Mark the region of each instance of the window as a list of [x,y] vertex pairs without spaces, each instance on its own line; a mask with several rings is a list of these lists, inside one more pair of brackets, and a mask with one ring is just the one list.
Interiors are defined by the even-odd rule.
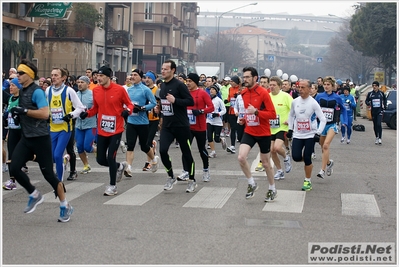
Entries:
[[26,30],[20,30],[19,33],[19,41],[28,41],[28,39],[27,35],[28,35]]
[[145,20],[153,20],[153,15],[152,17],[153,9],[153,3],[145,3],[145,11],[144,9],[145,15]]
[[153,54],[153,38],[154,32],[152,31],[144,31],[144,43],[145,47],[144,54]]
[[117,16],[117,30],[121,30],[121,16],[119,13]]
[[27,12],[29,9],[30,4],[28,4],[20,3],[19,6],[19,10],[18,14],[19,16],[23,16],[27,15]]

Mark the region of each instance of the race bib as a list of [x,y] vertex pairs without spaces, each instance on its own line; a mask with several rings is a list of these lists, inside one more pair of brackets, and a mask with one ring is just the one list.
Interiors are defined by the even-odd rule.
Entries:
[[190,125],[195,125],[196,123],[196,116],[193,115],[192,110],[187,109],[187,114],[189,121]]
[[101,119],[100,124],[101,129],[105,132],[112,133],[114,133],[116,129],[116,116],[114,116],[102,115]]
[[345,102],[344,107],[347,109],[345,110],[350,110],[351,108],[350,109],[350,104],[346,103]]
[[297,126],[297,131],[300,133],[307,133],[311,131],[311,129],[310,120],[308,119],[298,119],[296,120]]
[[206,117],[207,115],[207,119],[213,120],[215,118],[212,117],[212,113],[207,113]]
[[51,113],[52,123],[55,124],[61,124],[65,122],[62,120],[63,116],[63,109],[61,108],[51,108]]
[[18,129],[21,127],[18,125],[19,126],[15,125],[15,124],[14,120],[11,113],[12,112],[8,113],[7,122],[8,120],[8,127],[11,129]]
[[172,103],[171,103],[166,99],[161,99],[161,112],[162,112],[164,116],[172,116],[174,115]]
[[[137,112],[138,113],[132,112],[130,116],[137,116],[140,114]],[[138,105],[138,102],[133,102],[132,100],[132,104],[135,105],[133,106]]]
[[273,119],[269,119],[270,127],[273,128],[280,128],[280,119],[278,114],[277,113],[277,118]]
[[375,108],[379,108],[381,105],[380,99],[372,99],[372,107]]
[[230,106],[233,107],[234,107],[236,99],[237,98],[231,98],[230,101]]
[[254,114],[250,114],[246,113],[245,117],[246,121],[246,125],[249,126],[259,126],[260,124],[260,122],[259,117]]
[[328,122],[332,122],[334,117],[334,110],[333,108],[329,108],[323,107],[321,108],[324,115],[327,121]]

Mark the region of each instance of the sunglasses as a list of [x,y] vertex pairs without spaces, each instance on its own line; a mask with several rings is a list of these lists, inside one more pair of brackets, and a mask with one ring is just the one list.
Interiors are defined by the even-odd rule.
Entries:
[[17,73],[18,75],[22,75],[26,74],[26,73],[22,71],[18,71]]

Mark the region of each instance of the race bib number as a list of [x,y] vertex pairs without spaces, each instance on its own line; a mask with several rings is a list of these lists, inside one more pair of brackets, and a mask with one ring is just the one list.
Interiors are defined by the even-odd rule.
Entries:
[[344,106],[346,110],[350,110],[351,108],[350,109],[350,104],[346,103],[345,102]]
[[329,108],[323,107],[321,108],[324,115],[327,121],[328,122],[332,122],[334,117],[334,110],[333,108]]
[[[140,114],[137,112],[138,113],[132,112],[130,116],[137,116]],[[132,100],[132,104],[135,105],[133,106],[138,105],[138,102],[133,102]]]
[[18,125],[19,126],[15,125],[15,124],[14,120],[11,113],[12,112],[8,113],[7,122],[8,120],[8,127],[11,129],[18,129],[21,127]]
[[311,131],[310,120],[308,119],[297,119],[297,131],[300,133],[307,133]]
[[213,120],[215,118],[212,117],[212,113],[207,113],[206,117],[207,115],[207,119]]
[[171,103],[166,99],[161,99],[161,112],[162,112],[164,116],[172,116],[174,115],[172,103]]
[[259,126],[260,124],[260,122],[259,117],[254,114],[249,114],[247,112],[245,116],[246,120],[246,125],[249,126]]
[[52,123],[55,124],[61,124],[65,122],[62,120],[63,116],[63,109],[61,108],[51,108],[51,113]]
[[189,110],[187,110],[187,114],[189,121],[190,125],[195,125],[196,123],[196,116],[193,115],[192,110],[187,109]]
[[112,133],[114,133],[116,129],[116,116],[114,116],[102,115],[101,119],[100,124],[101,129],[105,132]]
[[277,113],[277,118],[273,119],[270,119],[269,121],[271,129],[272,128],[280,128],[280,119],[278,114]]
[[234,107],[236,99],[237,98],[231,98],[230,101],[230,106],[233,107]]
[[372,99],[372,107],[375,108],[379,108],[381,105],[380,99]]

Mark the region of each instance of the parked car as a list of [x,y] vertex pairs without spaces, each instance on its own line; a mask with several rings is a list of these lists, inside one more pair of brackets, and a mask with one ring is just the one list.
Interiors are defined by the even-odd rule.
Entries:
[[386,123],[386,125],[392,129],[396,130],[397,124],[397,91],[395,90],[390,90],[386,92],[387,100],[387,106],[384,112],[382,121]]

